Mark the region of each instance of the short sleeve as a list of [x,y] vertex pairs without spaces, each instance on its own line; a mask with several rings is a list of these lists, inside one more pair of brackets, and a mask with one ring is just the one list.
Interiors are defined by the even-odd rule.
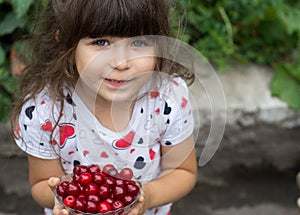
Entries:
[[58,159],[57,153],[56,153],[59,149],[55,140],[50,143],[50,137],[54,124],[51,116],[53,113],[53,105],[49,101],[49,99],[45,99],[41,97],[39,97],[34,100],[28,101],[23,107],[20,114],[19,118],[19,122],[15,139],[16,144],[25,152],[30,155],[40,158],[45,159]]
[[163,108],[166,124],[166,128],[164,134],[161,139],[162,144],[168,146],[175,145],[183,141],[187,138],[193,133],[194,125],[194,120],[192,110],[192,105],[190,101],[189,90],[185,82],[180,78],[174,78],[171,83],[169,83],[165,93],[165,103]]

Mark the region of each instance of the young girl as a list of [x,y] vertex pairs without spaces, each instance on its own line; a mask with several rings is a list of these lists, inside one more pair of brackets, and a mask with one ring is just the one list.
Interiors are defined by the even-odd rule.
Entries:
[[189,193],[194,186],[197,173],[196,160],[192,133],[194,124],[187,87],[182,77],[189,81],[193,79],[193,74],[176,63],[162,57],[167,49],[166,40],[159,40],[170,36],[170,25],[169,20],[170,4],[168,0],[50,0],[45,13],[45,19],[40,22],[39,32],[33,39],[31,61],[22,78],[20,87],[21,91],[19,99],[16,103],[12,117],[12,124],[16,129],[16,144],[28,154],[30,186],[33,197],[45,210],[45,214],[68,214],[68,211],[58,204],[51,189],[58,183],[58,177],[72,173],[74,165],[95,163],[100,165],[113,164],[119,169],[126,167],[132,168],[135,178],[142,182],[142,195],[128,214],[132,215],[151,214],[165,215],[170,214],[171,204]]

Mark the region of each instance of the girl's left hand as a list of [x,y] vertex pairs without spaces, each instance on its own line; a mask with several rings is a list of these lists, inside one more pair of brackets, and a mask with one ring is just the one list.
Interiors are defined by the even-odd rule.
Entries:
[[146,204],[145,192],[142,189],[141,194],[141,195],[136,203],[133,208],[129,211],[127,215],[143,215],[147,209]]

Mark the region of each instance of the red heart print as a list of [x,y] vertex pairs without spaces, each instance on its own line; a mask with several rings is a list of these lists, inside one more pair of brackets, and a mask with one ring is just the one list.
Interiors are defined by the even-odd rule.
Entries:
[[89,151],[84,151],[83,154],[85,158],[89,153]]
[[59,125],[60,142],[60,146],[62,149],[65,145],[68,139],[74,138],[75,136],[75,132],[74,125],[72,124],[63,124]]
[[51,144],[54,146],[58,145],[57,144],[56,140],[52,140]]
[[107,153],[106,152],[102,152],[101,155],[102,158],[108,158],[109,157]]
[[153,98],[153,99],[158,97],[159,96],[159,92],[158,89],[155,89],[150,92],[150,97]]
[[47,120],[43,125],[42,123],[41,129],[45,131],[51,132],[52,130],[52,125],[51,121]]
[[188,100],[186,98],[182,98],[182,102],[181,107],[184,108],[187,106]]
[[152,149],[149,150],[150,159],[153,160],[155,158],[156,152]]
[[135,134],[135,132],[134,131],[130,131],[125,137],[121,139],[114,142],[113,145],[116,149],[125,149],[129,148],[132,144]]
[[157,114],[160,114],[160,109],[159,108],[155,110],[156,115]]
[[179,86],[179,83],[175,80],[173,80],[173,83],[177,86]]

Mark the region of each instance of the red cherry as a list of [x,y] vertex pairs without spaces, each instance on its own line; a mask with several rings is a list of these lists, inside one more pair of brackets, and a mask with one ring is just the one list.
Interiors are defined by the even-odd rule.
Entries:
[[72,178],[73,180],[71,181],[79,183],[80,174],[73,174]]
[[111,206],[112,204],[114,201],[115,200],[111,197],[109,197],[104,200],[109,203]]
[[118,178],[115,180],[115,184],[120,186],[124,186],[125,185],[125,181],[122,179]]
[[63,199],[63,203],[68,207],[72,208],[75,203],[76,199],[77,198],[71,195],[70,195],[68,196]]
[[114,199],[123,199],[126,193],[126,191],[125,187],[121,186],[115,186],[112,190],[113,195]]
[[99,203],[101,199],[99,195],[93,194],[87,196],[87,201],[92,201],[96,203]]
[[90,165],[88,168],[89,172],[93,175],[94,173],[101,172],[101,170],[99,166],[100,165],[94,164]]
[[75,202],[74,207],[73,205],[74,210],[81,212],[85,212],[86,208],[85,210],[86,206],[86,200],[81,198],[77,198],[77,200]]
[[136,182],[132,180],[125,180],[125,184],[131,184],[136,185]]
[[104,199],[110,196],[110,187],[106,184],[102,184],[101,186],[100,184],[99,191],[100,197]]
[[79,179],[79,183],[82,185],[86,185],[92,182],[92,175],[88,172],[83,172],[85,173],[81,173]]
[[131,204],[134,200],[134,199],[133,195],[129,194],[126,194],[123,199],[124,204],[127,205]]
[[56,192],[59,196],[63,197],[63,198],[67,196],[68,194],[66,191],[66,187],[61,184],[56,187]]
[[79,199],[85,203],[83,204],[86,204],[86,200],[87,196],[86,195],[81,193],[81,195],[80,193],[77,197],[77,199]]
[[109,169],[106,173],[108,175],[112,177],[118,177],[119,174],[118,173],[117,169],[113,168]]
[[131,195],[136,196],[139,192],[139,187],[135,184],[133,184],[129,183],[131,184],[126,184],[125,187],[128,193],[133,194]]
[[70,182],[68,181],[62,181],[60,185],[64,187],[65,189],[66,187]]
[[105,202],[100,202],[98,205],[98,212],[101,213],[106,213],[110,211],[111,211],[111,206],[108,202],[104,201]]
[[87,201],[86,208],[86,212],[89,213],[97,213],[98,212],[97,203],[96,203],[92,201]]
[[73,182],[70,182],[66,187],[66,192],[70,195],[76,196],[80,194],[80,187],[78,186],[79,185]]
[[123,168],[120,172],[119,177],[126,180],[132,179],[133,175],[133,173],[132,169],[128,168]]
[[112,208],[113,210],[117,210],[123,208],[124,208],[125,204],[124,205],[123,201],[119,200],[117,200],[112,204]]
[[80,193],[84,192],[85,188],[83,184],[82,186],[79,182],[76,183],[80,189]]
[[96,184],[100,185],[104,183],[104,180],[106,176],[104,173],[98,172],[93,175],[93,180]]
[[80,175],[81,173],[88,172],[88,167],[84,165],[76,165],[73,169],[73,174],[76,175]]
[[105,173],[109,172],[107,171],[111,169],[116,169],[114,165],[112,164],[107,164],[103,167],[102,171]]
[[96,194],[98,194],[99,190],[99,188],[97,184],[92,182],[88,184],[87,184],[85,188],[85,191],[87,195]]
[[106,184],[110,187],[112,188],[113,187],[116,185],[115,179],[111,177],[106,177],[104,180],[104,184]]

